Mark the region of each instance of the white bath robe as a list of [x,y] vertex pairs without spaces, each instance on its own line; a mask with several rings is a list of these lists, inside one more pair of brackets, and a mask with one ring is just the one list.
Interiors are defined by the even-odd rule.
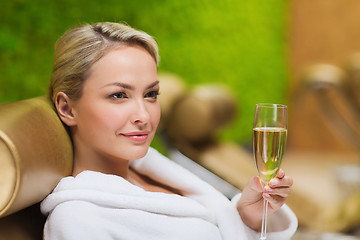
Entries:
[[[118,239],[141,240],[221,240],[233,240],[258,239],[259,234],[247,227],[242,221],[236,208],[236,204],[240,197],[236,196],[230,201],[222,194],[190,172],[163,156],[151,147],[145,157],[131,162],[131,167],[137,171],[167,185],[181,190],[184,196],[157,192],[149,192],[130,183],[121,177],[92,171],[85,171],[74,177],[63,178],[54,190],[41,204],[41,211],[48,216],[44,229],[44,236],[46,240],[96,240]],[[297,229],[297,218],[285,204],[283,207],[269,218],[268,232],[268,239],[279,240],[289,239]]]

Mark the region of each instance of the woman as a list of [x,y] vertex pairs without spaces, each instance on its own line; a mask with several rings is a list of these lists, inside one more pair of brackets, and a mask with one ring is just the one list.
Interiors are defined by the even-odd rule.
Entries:
[[74,146],[74,163],[73,176],[62,179],[54,191],[42,203],[42,213],[49,215],[44,228],[44,239],[215,239],[255,239],[261,226],[262,204],[263,198],[269,199],[269,231],[269,239],[289,239],[298,226],[296,218],[289,208],[283,204],[290,191],[292,181],[281,169],[278,175],[264,191],[257,177],[253,178],[246,187],[242,195],[235,196],[231,202],[209,185],[149,147],[160,119],[160,110],[157,98],[159,91],[159,81],[157,80],[158,48],[152,37],[145,33],[119,23],[97,23],[92,25],[84,25],[75,27],[66,32],[56,43],[54,66],[49,91],[60,118],[69,127]]

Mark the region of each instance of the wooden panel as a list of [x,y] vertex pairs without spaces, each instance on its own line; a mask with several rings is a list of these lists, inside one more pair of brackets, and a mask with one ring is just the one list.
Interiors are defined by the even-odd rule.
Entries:
[[[360,10],[360,1],[356,0],[295,0],[291,2],[291,8],[289,14],[289,63],[291,79],[290,99],[293,99],[295,93],[303,82],[302,75],[307,67],[313,64],[320,63],[327,63],[336,65],[342,67],[350,56],[356,52],[360,51],[360,20],[359,16]],[[313,93],[308,93],[303,95],[301,100],[296,102],[290,100],[290,104],[289,147],[297,149],[332,150],[346,152],[352,152],[356,151],[349,140],[345,139],[335,131],[333,127],[321,112],[321,107],[313,95]]]

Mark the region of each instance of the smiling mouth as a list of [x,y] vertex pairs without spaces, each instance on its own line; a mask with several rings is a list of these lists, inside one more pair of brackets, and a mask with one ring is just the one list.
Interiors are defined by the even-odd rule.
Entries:
[[147,140],[149,133],[145,132],[147,133],[134,133],[120,134],[123,136],[133,141],[138,142],[142,142]]

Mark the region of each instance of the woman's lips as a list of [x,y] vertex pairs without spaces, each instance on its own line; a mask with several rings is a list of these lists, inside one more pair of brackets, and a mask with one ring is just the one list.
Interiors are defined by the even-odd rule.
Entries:
[[138,142],[142,142],[147,140],[149,133],[150,132],[130,132],[132,133],[128,133],[120,134],[134,141]]

